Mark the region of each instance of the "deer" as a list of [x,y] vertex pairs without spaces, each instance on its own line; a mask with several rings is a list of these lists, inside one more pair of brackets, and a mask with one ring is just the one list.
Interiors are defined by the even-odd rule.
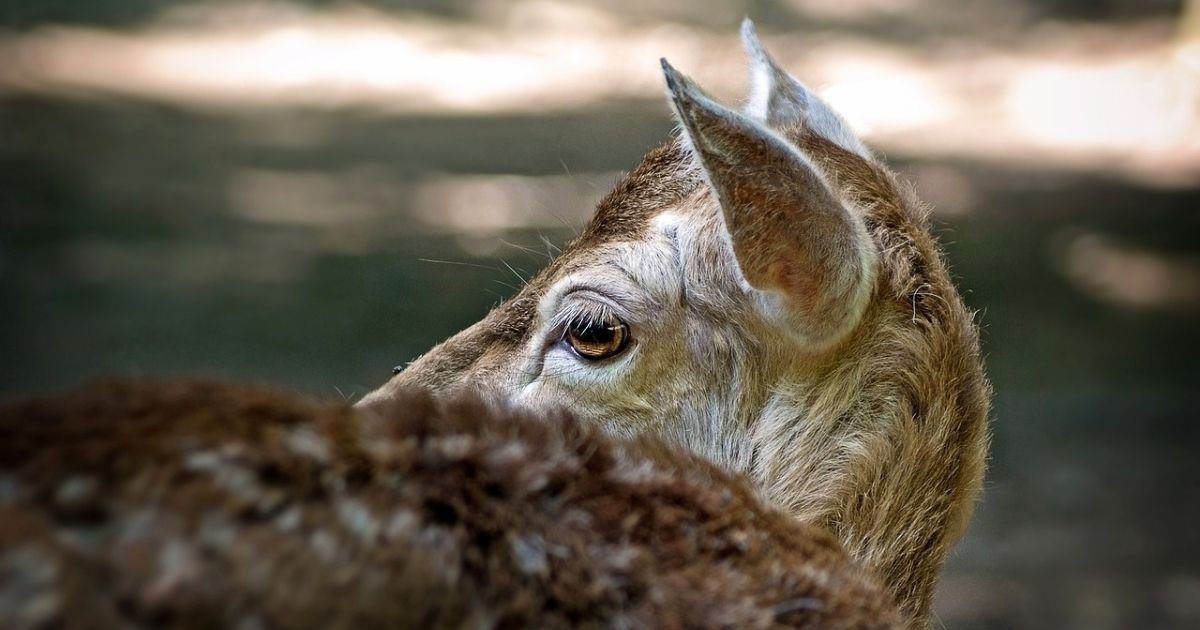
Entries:
[[437,392],[486,391],[497,399],[534,409],[563,408],[614,436],[652,436],[749,479],[761,497],[799,523],[824,529],[890,590],[910,626],[926,626],[940,569],[967,527],[982,485],[989,441],[987,421],[991,396],[973,313],[964,306],[916,192],[871,151],[832,107],[772,59],[747,18],[740,32],[750,59],[750,91],[744,108],[727,108],[663,59],[667,95],[679,127],[677,136],[655,148],[599,202],[590,221],[549,265],[479,321],[407,364],[355,406],[366,415],[387,407],[412,386]]

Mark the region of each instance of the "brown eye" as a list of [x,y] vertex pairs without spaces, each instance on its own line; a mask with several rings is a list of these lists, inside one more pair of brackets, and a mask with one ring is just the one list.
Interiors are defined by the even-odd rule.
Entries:
[[602,321],[595,321],[583,318],[572,321],[566,328],[563,339],[578,356],[591,360],[598,360],[611,357],[623,351],[629,340],[628,326],[613,315]]

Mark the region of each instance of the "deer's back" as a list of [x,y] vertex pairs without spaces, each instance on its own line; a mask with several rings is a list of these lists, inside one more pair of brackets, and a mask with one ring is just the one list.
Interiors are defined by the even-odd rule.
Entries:
[[117,383],[96,386],[56,399],[10,404],[0,409],[0,616],[16,627],[428,627],[489,626],[890,627],[898,618],[888,597],[848,560],[832,539],[759,504],[747,484],[692,456],[675,453],[653,442],[619,442],[603,436],[563,414],[538,417],[490,406],[473,397],[438,403],[419,391],[401,397],[381,418],[362,418],[343,405],[320,404],[278,393],[206,383]]

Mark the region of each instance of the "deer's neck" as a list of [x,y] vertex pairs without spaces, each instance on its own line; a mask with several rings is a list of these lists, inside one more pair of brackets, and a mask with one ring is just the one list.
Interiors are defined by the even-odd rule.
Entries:
[[[952,397],[929,385],[932,375],[886,373],[887,367],[849,364],[835,369],[819,384],[776,386],[749,432],[750,453],[747,471],[758,484],[766,498],[802,522],[822,526],[836,535],[849,553],[875,573],[893,592],[902,609],[915,625],[924,624],[944,559],[964,529],[982,474],[982,418],[970,417]],[[935,394],[922,400],[917,391]]]

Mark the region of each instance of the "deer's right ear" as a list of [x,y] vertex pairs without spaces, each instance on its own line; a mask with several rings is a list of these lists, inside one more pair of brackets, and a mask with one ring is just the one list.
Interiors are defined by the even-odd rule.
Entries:
[[858,321],[868,300],[874,279],[875,253],[861,218],[844,205],[812,163],[792,144],[762,124],[717,103],[663,60],[663,67],[670,96],[687,140],[718,200],[737,265],[763,314],[810,345],[821,346],[837,340]]

